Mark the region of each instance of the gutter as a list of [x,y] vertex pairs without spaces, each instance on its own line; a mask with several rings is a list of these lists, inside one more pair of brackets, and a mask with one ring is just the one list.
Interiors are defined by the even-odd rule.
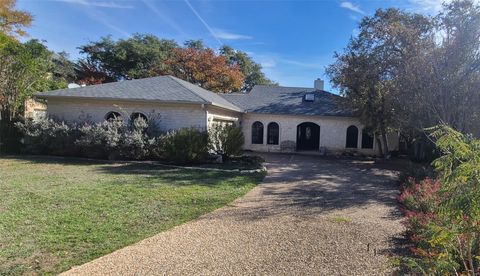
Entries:
[[244,112],[242,109],[234,109],[221,105],[215,104],[209,101],[200,102],[194,101],[165,100],[139,99],[141,98],[126,98],[104,97],[85,97],[75,96],[53,95],[49,95],[42,93],[37,93],[32,96],[38,99],[48,100],[49,98],[54,99],[77,100],[90,101],[88,100],[111,101],[135,102],[140,102],[153,103],[151,102],[160,103],[183,104],[192,104],[205,105],[209,105],[221,108],[229,111],[233,111],[241,113]]

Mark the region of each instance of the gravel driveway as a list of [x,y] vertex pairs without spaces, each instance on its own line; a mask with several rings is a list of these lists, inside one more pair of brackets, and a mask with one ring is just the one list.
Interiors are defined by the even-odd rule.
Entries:
[[368,162],[345,160],[332,160],[311,156],[275,154],[265,154],[269,173],[264,182],[242,198],[225,207],[198,219],[152,237],[70,270],[65,274],[100,275],[246,275],[369,275],[390,274],[392,270],[389,259],[395,249],[394,241],[403,231],[395,199],[397,192],[395,181],[396,173]]

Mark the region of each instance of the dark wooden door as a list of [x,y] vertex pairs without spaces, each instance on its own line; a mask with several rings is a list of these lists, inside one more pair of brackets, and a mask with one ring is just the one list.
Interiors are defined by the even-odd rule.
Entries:
[[297,126],[297,150],[319,150],[320,132],[320,127],[316,123],[307,122],[301,124]]

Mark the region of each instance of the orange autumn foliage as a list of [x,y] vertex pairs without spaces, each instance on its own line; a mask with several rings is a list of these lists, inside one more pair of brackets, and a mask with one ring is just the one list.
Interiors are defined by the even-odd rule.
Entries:
[[152,71],[152,75],[171,75],[200,86],[205,89],[220,93],[228,93],[240,90],[244,81],[244,76],[241,71],[239,66],[235,64],[229,65],[223,56],[218,55],[211,49],[182,48],[178,48],[173,50],[171,57],[167,59],[163,68],[155,67]]

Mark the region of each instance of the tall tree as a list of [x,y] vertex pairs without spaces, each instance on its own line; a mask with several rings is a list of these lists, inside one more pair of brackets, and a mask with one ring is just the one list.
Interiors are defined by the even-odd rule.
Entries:
[[11,37],[0,33],[0,144],[7,147],[18,140],[12,135],[14,132],[13,123],[22,113],[25,101],[35,92],[44,91],[65,87],[67,82],[60,74],[55,72],[55,65],[53,55],[42,43],[36,40],[31,40],[22,44]]
[[397,9],[388,9],[386,10],[377,10],[374,16],[364,18],[359,25],[359,35],[351,39],[347,47],[342,54],[335,53],[336,62],[327,68],[327,73],[331,78],[333,83],[349,101],[350,104],[361,112],[361,120],[367,127],[375,132],[377,137],[381,136],[380,149],[386,156],[389,152],[386,134],[397,127],[397,117],[399,113],[396,109],[397,97],[399,89],[396,80],[401,62],[413,53],[418,42],[427,37],[430,29],[428,18],[419,15],[406,13]]
[[155,74],[162,75],[168,74],[173,75],[179,78],[198,85],[213,92],[226,93],[239,90],[243,83],[244,77],[238,65],[229,65],[223,56],[218,55],[211,49],[199,49],[188,47],[175,49],[174,48],[172,57],[166,61],[166,70],[161,68],[154,68],[153,71]]
[[480,60],[480,6],[471,1],[455,1],[444,6],[444,11],[434,18],[432,32],[435,36],[431,43],[418,52],[413,58],[405,60],[403,68],[398,82],[404,92],[404,96],[399,98],[401,104],[406,110],[405,117],[409,125],[418,128],[430,127],[442,123],[447,124],[463,133],[472,133],[480,138],[480,126],[478,122],[480,118]]
[[184,42],[184,46],[187,48],[191,48],[199,50],[203,50],[207,48],[206,47],[203,42],[202,40],[188,40]]
[[261,65],[253,61],[253,60],[247,53],[237,50],[225,45],[220,50],[220,54],[225,57],[229,65],[238,65],[243,74],[245,78],[244,82],[240,90],[243,92],[247,92],[251,90],[255,85],[278,85],[278,84],[267,78],[264,73],[263,74]]
[[136,34],[132,37],[127,39],[122,39],[115,41],[110,37],[102,37],[99,41],[90,43],[79,47],[80,53],[86,55],[85,60],[82,60],[78,69],[85,68],[86,63],[89,69],[95,68],[95,72],[105,75],[105,81],[142,78],[151,76],[152,68],[157,67],[164,69],[165,62],[170,56],[173,49],[178,48],[177,43],[172,40],[160,39],[153,35]]
[[75,63],[70,60],[68,53],[64,52],[54,53],[52,57],[53,66],[52,75],[55,81],[64,82],[70,83],[75,81],[76,79],[75,67]]
[[0,0],[0,32],[4,32],[3,33],[13,37],[17,35],[20,36],[25,36],[26,34],[23,28],[31,26],[32,19],[32,15],[25,11],[16,10],[15,8],[16,0]]
[[[227,89],[223,92],[240,91],[247,92],[257,84],[276,84],[264,76],[260,65],[256,63],[244,52],[239,51],[227,46],[221,47],[219,55],[212,49],[207,47],[202,40],[187,40],[182,47],[171,40],[160,39],[152,35],[137,34],[127,39],[114,40],[110,37],[103,37],[98,41],[79,47],[80,53],[84,54],[85,58],[77,62],[76,70],[78,77],[77,82],[88,84],[95,84],[115,81],[125,79],[132,79],[150,77],[163,74],[174,74],[178,77],[196,81],[198,84],[208,87],[222,87]],[[204,68],[224,68],[223,72],[230,76],[219,75],[208,73],[210,80],[205,77],[186,77],[190,73],[180,71],[181,66],[193,71],[193,67]],[[233,68],[239,68],[244,77],[240,77]],[[174,64],[173,62],[185,62],[187,59],[190,64]],[[224,64],[218,63],[218,56],[222,56]],[[237,83],[239,79],[243,79],[243,83],[239,87]],[[197,59],[200,55],[209,60]],[[199,62],[194,67],[190,62]]]

